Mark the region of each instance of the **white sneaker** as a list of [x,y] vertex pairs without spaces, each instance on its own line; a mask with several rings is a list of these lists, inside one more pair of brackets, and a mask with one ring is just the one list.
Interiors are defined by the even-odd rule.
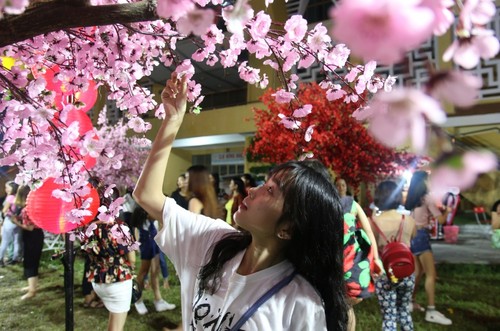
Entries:
[[159,300],[154,302],[155,307],[157,312],[160,312],[168,310],[172,310],[176,308],[176,305],[174,304],[169,303],[164,300]]
[[137,311],[140,315],[144,315],[148,313],[148,310],[143,301],[142,299],[134,304]]
[[425,320],[428,322],[435,323],[443,325],[451,325],[452,321],[436,310],[428,310],[426,313]]

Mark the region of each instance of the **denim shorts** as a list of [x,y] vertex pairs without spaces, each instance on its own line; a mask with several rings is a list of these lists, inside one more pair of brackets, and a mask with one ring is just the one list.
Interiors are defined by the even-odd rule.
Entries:
[[430,243],[430,235],[428,229],[422,228],[423,229],[418,229],[416,235],[411,241],[411,248],[410,246],[412,253],[416,256],[418,256],[427,251],[432,251]]

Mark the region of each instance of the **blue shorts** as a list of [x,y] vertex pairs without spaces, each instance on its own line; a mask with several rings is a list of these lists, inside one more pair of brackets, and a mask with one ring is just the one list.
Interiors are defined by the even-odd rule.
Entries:
[[427,251],[432,251],[430,243],[430,235],[428,230],[424,228],[420,229],[418,229],[416,235],[411,241],[411,248],[410,246],[412,253],[416,256],[418,256]]
[[159,248],[154,240],[145,240],[143,243],[142,241],[140,247],[140,251],[141,259],[144,260],[151,260],[157,255],[161,252]]

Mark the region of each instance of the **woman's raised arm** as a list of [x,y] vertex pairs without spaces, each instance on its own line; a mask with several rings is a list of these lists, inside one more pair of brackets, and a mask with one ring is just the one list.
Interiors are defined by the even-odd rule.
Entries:
[[134,199],[151,215],[153,219],[157,219],[161,226],[163,223],[162,210],[165,199],[162,189],[166,168],[174,140],[179,129],[186,111],[187,80],[185,76],[181,76],[175,73],[167,83],[161,94],[163,104],[165,111],[165,118],[161,126],[153,143],[151,151],[146,161],[133,193]]

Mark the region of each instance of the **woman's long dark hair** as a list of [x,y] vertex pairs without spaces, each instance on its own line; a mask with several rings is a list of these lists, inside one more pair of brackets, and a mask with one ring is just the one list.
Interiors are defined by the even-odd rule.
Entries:
[[200,165],[194,165],[187,169],[189,174],[188,185],[188,189],[193,195],[195,197],[201,201],[203,205],[203,214],[210,217],[215,218],[221,217],[216,194],[214,187],[210,182],[208,169],[204,166]]
[[235,176],[230,178],[230,180],[234,182],[234,183],[237,187],[237,191],[244,199],[247,195],[247,191],[244,183],[240,177]]
[[131,225],[136,228],[142,228],[143,225],[148,218],[148,214],[147,211],[140,206],[137,206],[132,213],[131,220]]
[[410,211],[416,208],[421,206],[423,201],[424,196],[428,194],[428,190],[426,182],[428,176],[427,172],[423,171],[418,171],[413,174],[410,184],[405,204],[405,209],[410,210]]
[[[280,222],[291,222],[292,226],[291,239],[286,249],[285,255],[295,268],[319,293],[324,303],[327,327],[328,330],[345,330],[347,323],[347,313],[348,307],[346,299],[343,266],[343,215],[338,193],[331,180],[327,171],[321,171],[319,163],[291,161],[274,168],[269,177],[274,179],[279,186],[284,196],[283,213]],[[251,235],[246,232],[236,232],[228,235],[215,244],[209,261],[200,271],[200,284],[199,291],[207,290],[212,293],[218,290],[223,265],[240,251],[248,247],[252,239]]]

